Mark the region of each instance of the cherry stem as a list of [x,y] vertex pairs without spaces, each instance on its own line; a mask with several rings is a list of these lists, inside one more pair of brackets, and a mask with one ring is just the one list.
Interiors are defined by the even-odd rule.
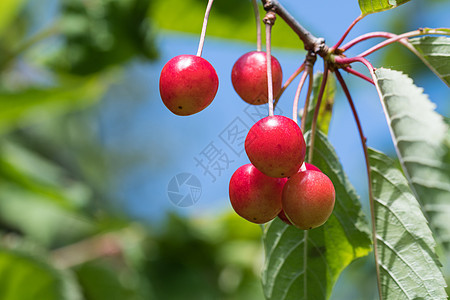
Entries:
[[318,95],[318,99],[315,108],[311,127],[311,131],[310,144],[309,153],[308,158],[309,156],[309,161],[312,162],[313,160],[313,152],[314,148],[315,134],[317,126],[317,122],[320,108],[324,93],[328,77],[328,71],[329,69],[327,61],[324,60],[324,71],[322,80],[320,88]]
[[364,15],[360,15],[353,21],[344,33],[342,37],[340,39],[330,50],[330,52],[334,52],[342,43],[348,35],[353,27],[361,20],[364,18]]
[[349,73],[350,73],[367,81],[373,85],[374,85],[374,83],[372,79],[361,73],[355,70],[350,67],[344,67],[343,70],[344,70]]
[[[359,43],[366,40],[373,38],[392,38],[400,36],[389,32],[372,32],[370,33],[364,34],[352,40],[340,48],[344,51],[348,50],[349,49]],[[409,35],[408,37],[418,36],[427,34],[431,34],[450,35],[449,31],[445,31],[440,29],[436,29],[424,28],[425,29],[421,29],[414,31],[406,33],[404,34],[409,34],[413,33],[413,35]],[[400,41],[404,41],[408,38],[406,37],[402,37]]]
[[[398,36],[398,35],[387,32],[371,32],[373,33],[366,34],[359,37],[353,40],[341,48],[344,51],[365,40],[372,38],[376,38],[380,37],[385,38],[393,38]],[[421,59],[424,64],[430,69],[433,70],[434,68],[430,64],[428,60],[424,59],[420,52],[413,46],[410,44],[407,38],[404,38],[397,41],[404,46]],[[361,76],[351,71],[347,70],[347,68],[342,68],[348,72],[353,73],[358,76],[366,80],[367,80],[364,75]],[[368,81],[372,83],[374,82],[372,81]]]
[[200,57],[201,57],[204,44],[207,26],[209,16],[212,6],[214,0],[209,0],[207,6],[205,13],[202,29],[202,30],[199,43],[198,50],[196,55]]
[[261,51],[262,49],[262,41],[261,34],[262,36],[261,28],[261,24],[259,10],[257,2],[257,0],[252,0],[255,17],[256,24],[257,42],[257,51]]
[[305,68],[305,64],[303,63],[287,80],[282,87],[280,91],[276,97],[274,103],[274,109],[276,106],[281,96],[287,88],[300,73],[303,72],[304,68]]
[[[303,134],[305,131],[307,114],[308,114],[309,105],[313,88],[313,83],[314,79],[313,72],[314,64],[316,57],[314,54],[310,53],[310,54],[311,55],[307,56],[306,65],[306,72],[308,73],[309,79],[309,83],[307,93],[303,110],[303,113],[301,119],[301,130]],[[307,58],[311,58],[311,60],[309,59]]]
[[364,135],[361,123],[358,115],[353,101],[351,95],[345,82],[339,70],[335,70],[336,76],[346,96],[352,111],[354,118],[356,122],[361,142],[363,148],[366,166],[368,181],[368,185],[369,199],[371,212],[372,234],[372,238],[374,247],[375,265],[376,265],[377,283],[378,291],[380,299],[382,299],[382,295],[380,275],[379,256],[377,247],[376,228],[375,212],[373,192],[372,188],[371,169],[369,161],[368,151],[366,142],[367,140]]
[[358,44],[366,40],[374,38],[391,38],[396,36],[398,35],[388,32],[372,32],[370,33],[364,34],[352,40],[340,48],[343,52]]
[[265,24],[266,32],[266,51],[267,73],[268,95],[269,116],[274,116],[273,90],[272,74],[271,57],[271,30],[276,18],[276,14],[270,10],[266,15],[263,20]]
[[437,29],[421,29],[409,32],[399,35],[395,35],[384,41],[378,44],[358,55],[356,56],[363,57],[364,57],[386,46],[399,41],[412,37],[419,36],[427,34],[438,34],[449,35],[450,33],[448,32]]
[[293,107],[293,115],[292,119],[293,119],[295,123],[298,123],[298,103],[301,91],[305,82],[307,77],[308,77],[308,73],[307,72],[303,72],[302,76],[300,79],[300,81],[294,98]]
[[374,69],[370,62],[366,59],[362,57],[357,56],[357,57],[350,58],[346,58],[338,56],[337,56],[335,57],[334,58],[334,62],[338,64],[345,65],[350,64],[356,62],[360,62],[364,64],[369,70],[369,72],[371,72],[372,77],[375,78],[373,73],[373,69]]

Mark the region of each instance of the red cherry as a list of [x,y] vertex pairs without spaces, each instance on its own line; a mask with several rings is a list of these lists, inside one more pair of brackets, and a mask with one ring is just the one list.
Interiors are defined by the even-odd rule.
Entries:
[[212,65],[206,60],[201,57],[193,55],[179,55],[168,61],[161,71],[160,80],[160,92],[161,98],[166,107],[172,112],[177,115],[184,116],[194,114],[204,109],[211,103],[215,96],[218,89],[218,77]]
[[247,164],[238,168],[234,173],[231,178],[229,186],[229,195],[232,206],[236,213],[248,221],[259,224],[265,223],[275,218],[281,209],[281,197],[284,184],[286,180],[281,178],[274,178],[267,176],[262,173],[251,164]]
[[331,181],[326,175],[321,172],[311,170],[307,170],[296,174],[289,178],[283,189],[282,202],[282,206],[285,213],[289,220],[297,227],[305,230],[315,228],[325,223],[328,219],[333,211],[335,200],[335,190]]
[[[283,208],[278,215],[279,218],[284,222],[289,225],[294,225],[288,218],[284,212]],[[308,163],[305,162],[305,166],[306,170],[312,170],[321,172],[321,170],[312,164]],[[286,182],[288,178],[285,178]],[[303,171],[298,171],[301,172]]]
[[[266,52],[258,51],[252,51],[241,56],[235,63],[232,70],[232,83],[234,88],[240,97],[245,101],[250,104],[258,105],[267,103],[268,99],[267,66],[267,61]],[[282,69],[277,59],[272,56],[271,61],[272,71],[273,93],[274,97],[278,94],[282,86]]]
[[291,222],[289,221],[291,220],[289,220],[284,212],[284,210],[281,210],[279,214],[278,215],[278,216],[282,221],[288,225],[295,225]]
[[305,158],[306,150],[306,146],[303,135],[298,125],[293,121],[286,117],[277,115],[263,118],[254,124],[251,128],[245,140],[245,149],[248,156],[253,165],[263,173],[269,176],[278,178],[291,176],[297,172],[301,166]]

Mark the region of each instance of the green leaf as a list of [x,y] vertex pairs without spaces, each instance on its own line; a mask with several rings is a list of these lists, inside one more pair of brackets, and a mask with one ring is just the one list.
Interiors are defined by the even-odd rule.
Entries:
[[106,83],[97,77],[91,77],[86,79],[74,79],[62,82],[58,87],[43,89],[29,89],[14,93],[0,93],[0,134],[4,133],[9,130],[19,125],[23,122],[34,122],[40,119],[48,119],[50,114],[61,114],[71,110],[83,108],[99,99],[101,94],[105,91]]
[[0,299],[5,300],[34,300],[38,299],[53,300],[81,300],[82,298],[76,282],[69,272],[57,270],[49,264],[43,259],[27,255],[19,252],[0,248]]
[[450,226],[448,226],[448,217],[450,213],[450,131],[442,116],[434,111],[435,105],[429,100],[427,95],[423,94],[423,90],[417,87],[409,77],[399,72],[382,68],[375,71],[377,84],[394,144],[404,172],[412,190],[423,206],[433,229],[437,235],[437,239],[447,247],[450,247]]
[[12,22],[19,12],[22,7],[22,6],[26,0],[4,0],[0,1],[0,37],[4,31],[7,27]]
[[358,0],[358,1],[362,15],[367,15],[373,13],[375,13],[387,10],[392,9],[409,1],[410,0]]
[[331,145],[323,133],[317,132],[315,143],[313,163],[321,169],[333,182],[336,192],[336,202],[332,217],[322,226],[308,231],[304,231],[285,224],[277,218],[265,227],[263,237],[266,256],[262,279],[264,292],[267,299],[281,300],[290,299],[310,299],[319,300],[328,298],[337,279],[342,270],[355,259],[367,255],[370,251],[371,242],[367,223],[361,209],[357,194],[345,174]]
[[[213,36],[223,38],[253,42],[256,49],[256,25],[251,1],[233,0],[226,1],[215,1],[210,14],[206,36]],[[158,0],[153,2],[152,7],[149,11],[151,19],[156,23],[158,27],[169,30],[191,33],[195,34],[200,37],[207,1],[191,0],[180,1],[176,0]],[[278,18],[272,30],[272,45],[276,47],[283,47],[299,49],[303,49],[302,43],[298,37],[281,18]],[[260,8],[261,20],[264,16],[264,10]],[[191,49],[194,54],[197,49]],[[208,47],[207,41],[204,47]]]
[[440,78],[450,87],[450,38],[443,36],[427,36],[423,37],[415,38],[408,40],[417,50],[420,53],[419,58]]
[[[326,134],[328,133],[329,125],[331,120],[336,91],[336,80],[334,76],[328,76],[322,100],[317,123],[317,126],[319,130]],[[314,75],[313,90],[312,97],[310,101],[308,109],[308,113],[306,117],[305,129],[307,130],[311,129],[314,112],[314,110],[318,100],[318,95],[323,78],[323,72],[318,72]]]
[[447,299],[445,288],[445,281],[440,269],[440,265],[435,252],[436,243],[419,204],[413,195],[403,174],[395,166],[395,162],[384,154],[369,149],[369,159],[371,167],[372,185],[375,204],[375,212],[378,250],[382,293],[383,299]]

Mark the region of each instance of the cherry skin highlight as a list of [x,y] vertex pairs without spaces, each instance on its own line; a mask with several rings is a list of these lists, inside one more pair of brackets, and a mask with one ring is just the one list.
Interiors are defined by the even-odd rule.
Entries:
[[[289,225],[294,225],[288,218],[284,212],[283,208],[278,215],[279,218],[285,223]],[[313,170],[321,172],[321,170],[314,165],[309,163],[306,163],[305,161],[305,169],[308,170]],[[287,181],[289,179],[287,178],[283,178]],[[300,171],[298,172],[303,172],[301,171]]]
[[[258,51],[252,51],[241,56],[235,63],[232,69],[232,75],[231,75],[233,87],[240,97],[247,103],[256,105],[268,103],[267,63],[266,52]],[[282,85],[282,71],[281,66],[277,59],[272,56],[271,60],[272,72],[273,92],[274,98],[280,92]]]
[[161,72],[159,85],[161,98],[166,107],[172,112],[177,115],[184,116],[191,115],[201,111],[207,107],[213,101],[218,89],[218,77],[215,70],[209,62],[201,57],[193,55],[180,55],[169,60],[163,68]]
[[230,201],[233,208],[238,215],[247,220],[254,223],[259,224],[265,223],[275,218],[281,210],[281,199],[283,187],[286,180],[282,178],[274,178],[267,176],[262,173],[251,164],[247,164],[238,168],[234,173],[231,178],[229,186],[229,191]]
[[321,172],[312,170],[308,170],[298,173],[289,178],[283,189],[282,200],[282,204],[283,210],[289,220],[297,227],[304,230],[315,228],[325,223],[332,213],[335,202],[335,190],[331,181],[326,175]]
[[263,173],[269,176],[279,178],[288,177],[296,173],[300,168],[305,158],[306,150],[306,146],[304,138],[300,128],[296,123],[287,117],[277,115],[275,116],[269,116],[262,119],[255,123],[250,129],[245,141],[245,150],[252,164]]

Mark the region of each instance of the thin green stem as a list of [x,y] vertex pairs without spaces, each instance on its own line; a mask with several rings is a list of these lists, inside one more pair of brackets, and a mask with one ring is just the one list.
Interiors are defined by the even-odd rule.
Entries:
[[204,44],[206,32],[209,16],[212,6],[214,0],[209,0],[207,6],[203,22],[201,34],[199,43],[198,50],[196,55],[200,57],[202,54],[202,52]]
[[257,0],[252,0],[253,7],[255,16],[256,27],[257,41],[257,51],[261,51],[262,49],[262,41],[261,34],[262,36],[261,27],[261,23],[258,5],[257,2]]
[[371,213],[372,235],[373,244],[377,278],[377,284],[379,296],[380,300],[382,300],[381,278],[380,276],[379,257],[377,244],[376,225],[375,212],[373,192],[372,185],[371,173],[371,169],[369,161],[367,145],[366,143],[367,139],[365,138],[360,120],[350,93],[346,84],[339,71],[340,70],[335,70],[336,76],[346,96],[352,111],[358,130],[361,142],[363,148],[368,180],[368,187],[370,207]]
[[322,81],[319,92],[318,97],[318,99],[315,107],[311,128],[311,133],[310,142],[309,153],[308,158],[309,156],[309,161],[313,161],[313,154],[314,148],[315,134],[317,126],[317,122],[320,108],[324,93],[328,77],[328,73],[329,69],[327,61],[324,60],[324,71]]

